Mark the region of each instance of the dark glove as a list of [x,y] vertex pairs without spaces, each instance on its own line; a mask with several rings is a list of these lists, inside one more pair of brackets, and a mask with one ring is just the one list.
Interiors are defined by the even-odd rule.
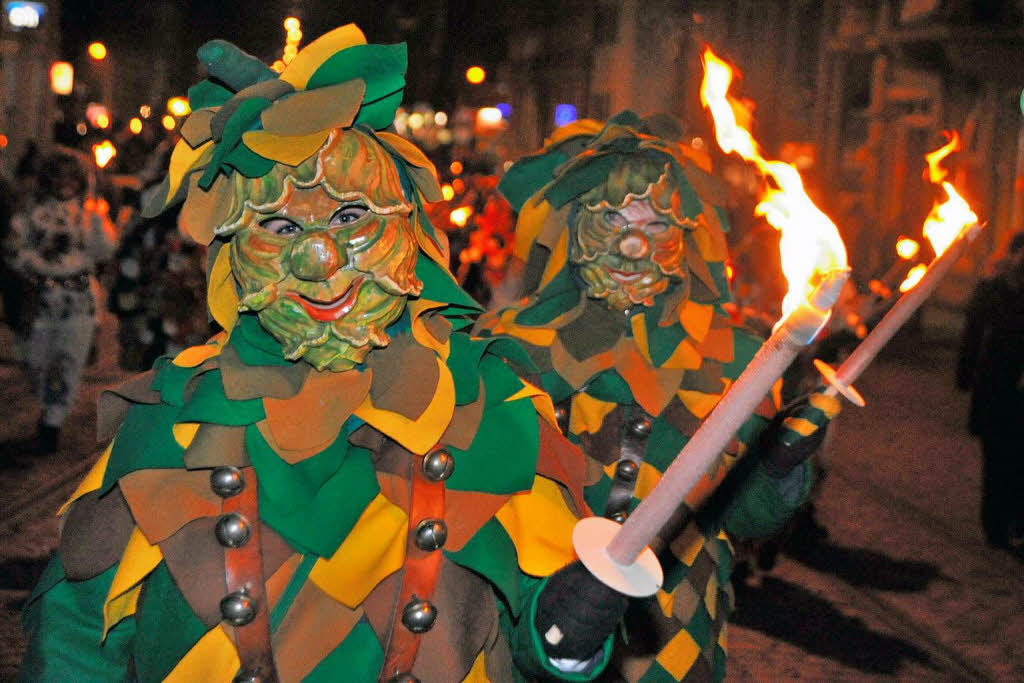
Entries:
[[828,424],[841,411],[841,403],[838,397],[827,395],[824,388],[820,388],[794,401],[783,408],[763,435],[767,448],[767,455],[764,462],[769,474],[777,478],[783,478],[795,467],[815,452],[820,446],[824,438]]
[[538,598],[537,609],[534,624],[543,641],[545,650],[550,657],[586,660],[594,656],[624,616],[628,603],[628,598],[603,584],[586,569],[579,560],[553,574]]

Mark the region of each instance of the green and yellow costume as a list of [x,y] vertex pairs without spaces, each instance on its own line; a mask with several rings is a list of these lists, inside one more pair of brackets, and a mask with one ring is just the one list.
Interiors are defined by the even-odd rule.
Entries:
[[[398,595],[408,576],[408,548],[439,562],[429,608],[434,622],[419,637],[411,675],[425,681],[590,680],[610,658],[611,638],[587,673],[562,673],[544,654],[532,617],[546,577],[574,560],[570,533],[578,517],[588,514],[582,489],[585,461],[558,433],[550,399],[511,370],[508,362],[530,364],[518,345],[505,339],[472,339],[464,330],[477,308],[448,272],[447,241],[428,224],[421,202],[439,195],[434,169],[412,145],[379,130],[390,124],[404,84],[405,46],[367,45],[358,29],[347,25],[306,46],[280,77],[226,43],[210,43],[200,51],[213,78],[190,90],[192,109],[155,208],[185,199],[181,226],[210,249],[209,307],[224,332],[139,376],[101,398],[100,435],[113,441],[64,508],[61,545],[27,605],[24,620],[31,642],[21,670],[22,680],[232,681],[242,665],[239,644],[252,623],[233,624],[223,601],[232,584],[232,556],[258,535],[262,601],[277,674],[282,681],[377,681],[395,631],[407,627]],[[362,332],[338,325],[347,318],[300,321],[300,303],[318,312],[307,249],[328,250],[338,270],[313,283],[324,291],[354,272],[345,309],[367,323]],[[262,220],[301,195],[299,189],[327,193],[340,208],[328,227],[307,225],[291,243],[279,217]],[[412,509],[420,468],[442,492],[442,516],[428,521],[425,548]],[[247,486],[259,518],[239,528],[224,524]]]
[[[565,432],[589,457],[585,496],[595,513],[624,516],[656,485],[669,464],[752,358],[762,342],[753,333],[732,324],[722,305],[727,302],[725,190],[711,174],[710,159],[690,148],[652,134],[654,124],[625,111],[608,122],[581,121],[557,130],[541,152],[514,164],[498,187],[520,213],[516,234],[516,255],[525,262],[523,291],[530,295],[509,308],[485,315],[478,323],[478,333],[520,341],[540,371],[539,383],[560,410]],[[734,558],[728,535],[747,537],[769,534],[779,529],[805,497],[812,479],[806,462],[784,480],[773,480],[754,454],[732,469],[739,456],[758,447],[759,435],[779,408],[778,386],[757,409],[687,501],[687,521],[666,535],[656,549],[665,572],[664,590],[627,615],[627,639],[617,649],[613,668],[628,681],[720,680],[725,676],[727,619],[734,605],[729,579]],[[655,234],[651,251],[656,262],[659,248],[674,249],[677,261],[641,282],[654,282],[616,300],[599,280],[582,271],[600,260],[583,229],[594,231],[595,220],[582,215],[590,210],[620,208],[637,199],[648,199],[659,222],[673,226],[681,246]],[[605,508],[616,478],[633,487],[617,512]],[[623,457],[629,449],[643,455],[629,464]]]

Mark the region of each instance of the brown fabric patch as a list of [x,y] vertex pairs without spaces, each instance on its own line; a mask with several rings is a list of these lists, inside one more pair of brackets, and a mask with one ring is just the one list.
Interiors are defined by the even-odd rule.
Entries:
[[102,496],[96,491],[84,495],[72,504],[62,520],[63,526],[59,546],[60,556],[67,576],[70,580],[79,581],[93,578],[111,567],[120,560],[134,527],[131,512],[119,487],[115,487]]
[[733,331],[731,327],[718,328],[713,323],[704,339],[696,348],[703,358],[724,363],[731,363],[734,357],[734,348]]
[[[266,594],[269,607],[272,612],[279,601],[283,593],[302,560],[304,555],[297,553],[293,553],[277,570],[272,573],[265,583]],[[269,527],[264,526],[261,532],[265,532]],[[266,564],[264,566],[266,570]]]
[[222,499],[211,490],[209,470],[146,469],[132,472],[122,477],[119,483],[126,501],[138,525],[150,543],[158,543],[168,538],[189,522],[198,518],[220,515],[222,508]]
[[695,433],[702,423],[702,420],[689,411],[681,401],[676,397],[671,401],[663,412],[661,416],[666,421],[678,432],[684,435],[689,436]]
[[106,390],[101,393],[97,402],[97,441],[105,441],[114,435],[126,416],[132,404],[138,403],[149,404],[157,404],[161,402],[160,393],[150,388],[156,376],[156,371],[150,370],[133,377],[114,389]]
[[399,570],[393,573],[376,585],[361,606],[382,647],[386,648],[388,641],[388,637],[396,611],[403,575],[403,571]]
[[706,359],[698,370],[686,370],[679,388],[711,394],[723,392],[724,388],[722,381],[722,363]]
[[729,202],[729,195],[728,188],[723,180],[702,170],[692,163],[685,163],[683,167],[684,175],[704,204],[706,213],[709,205],[716,206],[727,206]]
[[684,579],[676,587],[673,592],[673,617],[685,624],[690,621],[703,599],[703,595],[698,595],[694,588],[689,582]]
[[312,367],[307,363],[297,362],[287,366],[248,366],[242,362],[236,350],[228,342],[219,355],[220,366],[225,396],[231,400],[248,400],[256,398],[289,399],[301,390]]
[[613,348],[623,335],[628,326],[628,319],[614,311],[610,310],[604,302],[588,299],[579,316],[570,323],[558,330],[558,337],[567,352],[578,362],[582,362],[590,357]]
[[497,609],[491,586],[481,577],[444,558],[433,600],[437,607],[437,620],[432,628],[421,636],[421,644],[411,673],[422,681],[461,681],[468,673],[479,654],[483,649],[498,619]]
[[376,350],[367,357],[366,364],[374,374],[369,394],[375,408],[394,412],[414,420],[421,416],[432,400],[439,380],[440,370],[436,361],[437,355],[433,350],[419,345],[411,335],[402,335],[393,339],[387,347]]
[[249,467],[250,463],[244,447],[245,427],[201,423],[195,436],[183,455],[184,465],[190,470],[222,466]]
[[321,451],[332,443],[337,438],[344,423],[363,400],[371,386],[374,373],[351,370],[346,372],[310,372],[301,390],[291,398],[282,400],[269,398],[263,400],[266,417],[266,426],[272,436],[272,446],[283,459],[292,464]]
[[440,437],[439,442],[462,450],[468,450],[470,447],[479,427],[485,403],[485,390],[482,378],[479,383],[479,393],[477,399],[471,403],[455,407],[451,421],[445,431]]
[[460,550],[468,541],[510,498],[510,494],[492,494],[480,492],[445,490],[446,508],[445,519],[448,529],[448,537],[444,549],[454,552]]
[[227,592],[224,562],[224,550],[217,541],[214,532],[217,517],[204,517],[190,522],[175,534],[159,544],[167,566],[177,586],[194,613],[209,629],[222,621],[219,603]]
[[652,367],[637,350],[632,340],[623,339],[615,350],[617,358],[615,364],[616,371],[628,383],[636,401],[649,415],[659,415],[674,397],[686,371],[681,368],[676,369]]
[[685,283],[675,285],[665,296],[661,316],[658,322],[658,327],[666,327],[679,322],[680,307],[684,306],[689,294],[689,278]]
[[556,337],[550,349],[551,364],[558,372],[561,377],[575,389],[579,389],[592,377],[598,373],[614,366],[614,359],[611,351],[604,351],[582,361],[577,361],[564,347],[561,340],[561,335]]
[[410,496],[410,488],[408,476],[395,474],[390,473],[378,470],[377,475],[378,483],[381,489],[380,493],[390,502],[399,507],[408,514],[409,510]]
[[375,453],[381,450],[386,439],[384,435],[368,424],[364,424],[349,435],[349,442],[353,445],[364,448]]
[[433,337],[442,344],[448,341],[452,332],[452,325],[444,316],[439,314],[428,313],[420,318],[424,326]]
[[282,536],[265,523],[260,522],[261,554],[263,566],[264,578],[269,578],[287,561],[294,555],[295,551]]
[[[605,416],[600,429],[596,434],[585,432],[578,434],[583,452],[593,461],[601,466],[610,464],[618,460],[620,456],[620,437],[622,430],[624,412],[622,406],[618,406]],[[601,470],[592,471],[588,465],[587,476],[587,485],[595,483],[600,479]]]
[[537,467],[537,473],[562,484],[568,494],[570,507],[578,517],[590,516],[591,512],[584,500],[583,489],[587,468],[586,457],[578,447],[571,443],[553,426],[544,419],[538,416],[539,432],[539,453]]
[[378,471],[405,477],[410,475],[409,465],[412,459],[418,464],[422,456],[415,455],[390,438],[383,437],[376,449],[372,449],[374,467]]
[[[216,227],[222,225],[230,213],[233,203],[233,184],[226,176],[219,176],[208,190],[202,190],[198,185],[200,174],[194,173],[188,181],[189,186],[185,201],[179,214],[178,223],[179,230],[201,245],[209,245],[214,239],[214,231]],[[209,122],[207,118],[205,130],[198,136],[210,139]],[[192,123],[201,112],[197,112],[187,120],[185,125]],[[181,129],[184,137],[185,127]]]
[[304,678],[346,638],[364,613],[361,609],[352,610],[337,602],[324,592],[312,581],[306,580],[272,638],[274,659],[281,681],[298,681]]

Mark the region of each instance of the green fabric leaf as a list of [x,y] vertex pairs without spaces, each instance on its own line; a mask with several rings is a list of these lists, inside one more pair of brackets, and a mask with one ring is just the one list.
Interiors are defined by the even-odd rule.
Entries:
[[421,257],[417,259],[415,274],[424,284],[420,297],[428,300],[448,303],[449,307],[442,313],[447,317],[451,315],[474,314],[483,313],[483,308],[462,289],[450,273],[427,257],[423,256],[421,251]]
[[384,665],[384,653],[372,627],[364,616],[342,642],[303,679],[303,683],[334,683],[338,681],[351,681],[355,683],[372,683],[378,679],[377,674]]
[[600,479],[595,483],[584,488],[584,499],[595,515],[599,516],[603,515],[606,507],[607,498],[611,488],[612,481],[606,474],[602,473]]
[[488,409],[500,405],[508,398],[521,390],[524,385],[521,379],[500,357],[488,354],[482,357],[479,366],[481,375],[484,381],[485,389],[485,404]]
[[546,153],[525,157],[516,162],[502,177],[496,189],[504,196],[515,211],[520,212],[524,204],[545,185],[552,180],[555,170],[568,159],[567,155],[558,151],[553,151]]
[[555,404],[559,403],[567,399],[574,393],[574,389],[554,370],[550,370],[541,374],[541,384],[544,391],[549,394]]
[[203,44],[197,51],[197,56],[211,76],[223,82],[237,92],[257,83],[276,78],[277,74],[257,58],[245,52],[233,44],[221,39],[214,39]]
[[270,172],[275,162],[257,154],[244,145],[240,143],[230,151],[224,159],[224,163],[249,178],[258,178]]
[[708,262],[707,266],[717,290],[720,294],[719,303],[727,302],[731,300],[731,292],[726,272],[726,267],[724,262]]
[[723,232],[728,233],[731,229],[731,224],[728,212],[723,208],[716,206],[713,208],[719,220]]
[[696,219],[704,211],[704,207],[696,191],[687,178],[682,168],[678,162],[673,159],[670,163],[670,170],[681,201],[681,208],[684,215],[692,219]]
[[163,369],[159,371],[151,386],[154,391],[160,392],[161,398],[165,403],[179,407],[183,407],[185,403],[184,396],[185,388],[190,379],[196,374],[196,367],[183,367],[168,363]]
[[180,660],[205,634],[207,629],[190,608],[174,581],[165,563],[161,562],[146,579],[143,594],[135,618],[137,629],[133,645],[133,654],[137,681],[160,681],[177,665]]
[[353,123],[366,125],[375,130],[382,130],[393,124],[397,109],[401,103],[404,95],[404,78],[403,86],[398,90],[372,103],[363,103]]
[[565,267],[536,296],[534,300],[517,314],[514,320],[518,325],[542,327],[579,304],[582,293],[577,287],[571,275],[570,268]]
[[195,390],[187,404],[178,415],[177,422],[199,422],[235,426],[250,425],[265,418],[265,413],[261,399],[255,399],[232,401],[225,396],[220,370],[214,370],[204,374],[199,380]]
[[545,196],[554,208],[558,209],[606,180],[615,164],[615,155],[605,154],[589,158],[585,163],[578,164],[569,172],[563,174],[548,186]]
[[645,460],[663,474],[665,471],[688,441],[689,437],[679,432],[661,415],[653,421],[650,435],[646,442]]
[[292,465],[281,459],[264,440],[253,424],[247,428],[245,436],[246,448],[259,480],[261,517],[299,551],[326,557],[332,556],[353,527],[365,508],[380,491],[370,452],[347,443],[348,429],[343,430],[336,441],[323,452]]
[[[325,60],[310,77],[304,89],[309,90],[325,86],[346,82],[356,78],[362,79],[367,84],[363,103],[371,103],[391,95],[404,87],[407,64],[407,47],[405,43],[387,45],[371,44],[356,45],[340,51]],[[393,121],[393,114],[389,124]]]
[[191,110],[196,110],[209,107],[221,106],[232,97],[233,93],[225,87],[210,80],[203,80],[189,88],[187,94]]
[[462,405],[470,403],[476,400],[479,394],[479,373],[477,367],[479,357],[472,354],[472,343],[469,336],[461,333],[451,334],[450,341],[450,353],[446,363],[452,375],[455,387],[455,405]]
[[180,408],[165,404],[136,404],[131,407],[115,438],[100,491],[106,491],[124,475],[137,470],[163,468],[184,468],[182,447],[174,440],[172,428],[179,419]]
[[242,134],[259,124],[259,114],[273,103],[265,97],[251,97],[240,103],[225,124],[221,138],[217,143],[212,159],[199,180],[199,187],[206,189],[210,188],[219,170],[235,147],[242,144]]
[[29,605],[60,582],[65,579],[65,574],[58,546],[43,572],[32,593],[26,602],[26,606]]
[[536,412],[530,399],[521,399],[487,408],[469,450],[451,448],[456,462],[455,470],[447,482],[447,488],[452,490],[471,491],[499,494],[511,494],[531,489],[533,482],[539,445],[539,432]]
[[742,328],[734,328],[733,334],[734,346],[734,359],[723,366],[723,377],[734,380],[739,376],[762,345],[763,341],[756,335]]
[[283,357],[280,344],[263,328],[255,314],[245,313],[239,316],[238,321],[232,330],[228,344],[236,350],[243,363],[250,366],[286,366],[293,365],[296,361],[289,361]]
[[612,368],[597,375],[587,385],[586,393],[599,400],[624,405],[634,404],[634,398],[627,382]]
[[24,631],[28,637],[28,647],[20,666],[19,681],[71,681],[94,682],[129,680],[130,647],[135,631],[134,619],[123,620],[110,631],[106,639],[102,640],[104,622],[103,605],[117,570],[115,566],[89,580],[73,582],[63,579],[63,570],[58,570],[61,577],[55,584],[50,582],[58,575],[54,567],[60,565],[59,556],[55,556],[22,615]]
[[315,555],[305,555],[289,581],[270,615],[270,630],[273,635],[288,612],[292,604],[306,582],[313,567],[319,558]]
[[514,543],[497,519],[492,518],[478,530],[468,542],[458,552],[442,551],[450,560],[483,576],[496,587],[508,607],[518,616],[520,609],[520,579],[522,575],[518,566],[518,557]]

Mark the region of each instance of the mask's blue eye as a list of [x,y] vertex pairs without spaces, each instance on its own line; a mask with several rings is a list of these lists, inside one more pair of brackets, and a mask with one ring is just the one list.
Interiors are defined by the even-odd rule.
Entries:
[[358,205],[349,205],[342,208],[335,212],[330,221],[330,226],[338,226],[353,223],[361,218],[369,211],[366,206]]
[[302,227],[290,220],[283,218],[277,217],[275,218],[270,218],[261,222],[260,225],[263,229],[276,235],[285,236],[289,236],[298,234],[302,232]]
[[628,220],[618,211],[609,210],[604,213],[603,217],[606,222],[612,226],[619,228],[623,227],[628,224]]

